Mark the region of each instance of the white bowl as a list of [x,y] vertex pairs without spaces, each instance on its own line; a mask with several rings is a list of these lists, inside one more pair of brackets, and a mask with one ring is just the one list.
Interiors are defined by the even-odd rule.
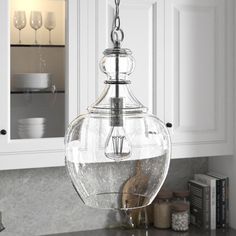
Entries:
[[19,125],[16,127],[23,128],[41,128],[47,126],[44,124],[23,124],[25,125],[21,124],[17,124]]
[[46,126],[44,124],[41,124],[37,125],[18,125],[17,128],[21,130],[40,130],[45,129]]
[[35,138],[42,138],[44,134],[44,130],[37,131],[35,130],[30,130],[28,131],[18,131],[18,134],[20,138],[24,139],[28,138],[28,139],[32,138],[30,139]]
[[47,124],[45,123],[27,123],[23,124],[19,123],[16,125],[24,127],[30,127],[28,126],[32,127],[37,126],[35,127],[40,126],[44,126]]
[[42,124],[46,122],[46,119],[42,117],[35,117],[37,118],[32,118],[20,119],[18,120],[18,124],[23,125],[31,125]]
[[30,131],[34,132],[43,131],[45,130],[45,127],[35,127],[37,128],[33,127],[34,128],[26,127],[18,127],[18,131],[27,132],[32,132]]
[[20,74],[15,74],[13,77],[13,87],[17,89],[28,90],[39,90],[49,88],[51,85],[51,74],[47,73],[22,73]]

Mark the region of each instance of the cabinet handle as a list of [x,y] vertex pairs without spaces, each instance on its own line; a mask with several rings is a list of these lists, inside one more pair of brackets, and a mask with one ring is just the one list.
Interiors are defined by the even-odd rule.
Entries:
[[0,131],[1,136],[2,135],[6,135],[7,133],[7,131],[3,129]]
[[166,123],[166,127],[169,128],[173,127],[172,126],[172,123],[168,123],[170,122]]

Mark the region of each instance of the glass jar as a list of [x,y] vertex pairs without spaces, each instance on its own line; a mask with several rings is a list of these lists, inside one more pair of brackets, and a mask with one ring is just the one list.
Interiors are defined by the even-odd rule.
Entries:
[[188,224],[190,224],[190,206],[189,195],[190,195],[189,191],[185,190],[181,191],[177,191],[173,192],[174,198],[173,203],[184,203],[188,205]]
[[176,231],[181,232],[187,231],[189,229],[188,218],[188,214],[189,206],[185,203],[176,203],[172,204],[171,224],[172,230]]
[[157,228],[162,229],[166,229],[170,228],[171,224],[171,200],[173,196],[173,193],[170,191],[165,191],[163,190],[158,193],[156,200],[154,204],[154,226]]

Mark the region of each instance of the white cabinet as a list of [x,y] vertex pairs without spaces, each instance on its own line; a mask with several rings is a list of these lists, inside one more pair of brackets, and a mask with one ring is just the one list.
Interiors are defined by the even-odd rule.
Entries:
[[[121,26],[125,33],[125,37],[123,46],[131,49],[136,60],[136,68],[131,77],[133,92],[149,110],[166,123],[172,123],[173,127],[169,129],[173,145],[173,158],[224,155],[231,155],[233,151],[233,114],[233,49],[232,35],[233,29],[233,0],[122,0],[120,8]],[[114,0],[66,0],[66,43],[65,47],[66,55],[65,126],[95,100],[101,91],[105,77],[100,71],[99,62],[105,49],[112,46],[110,40],[110,33],[114,10]],[[0,128],[7,131],[7,135],[0,135],[0,169],[28,168],[64,165],[64,150],[63,137],[34,139],[12,139],[10,133],[11,129],[10,60],[10,30],[9,1],[3,0],[0,4],[0,26],[1,30],[0,45],[0,105],[1,109]]]
[[232,102],[233,96],[232,51],[233,47],[231,39],[233,38],[232,17],[232,1],[212,0],[165,0],[165,15],[165,120],[174,124],[170,130],[173,144],[173,157],[180,157],[226,155],[233,154],[233,109]]
[[[0,45],[0,63],[1,67],[0,74],[0,105],[1,109],[0,124],[0,130],[7,130],[5,136],[3,131],[0,137],[0,169],[34,168],[39,167],[60,166],[64,165],[64,132],[58,137],[54,137],[31,139],[27,139],[13,138],[11,134],[14,127],[11,123],[11,115],[12,109],[11,102],[20,100],[25,95],[25,101],[36,97],[33,93],[22,95],[17,95],[20,93],[13,94],[11,86],[11,65],[12,61],[11,55],[12,49],[10,37],[10,26],[13,22],[10,9],[10,1],[4,0],[0,2],[0,26],[1,30]],[[65,126],[80,113],[80,109],[84,111],[86,104],[83,103],[82,95],[83,85],[87,85],[87,78],[84,71],[88,71],[83,63],[87,53],[87,34],[82,34],[82,32],[88,32],[86,11],[89,11],[88,2],[84,0],[79,1],[75,0],[65,1],[66,27],[66,43],[64,48],[65,52],[65,89],[64,93],[65,107],[65,113],[63,118],[65,121]],[[41,53],[44,46],[30,45],[26,45],[30,50],[35,47],[38,51],[41,59],[42,57]],[[32,30],[29,25],[29,15],[26,11],[28,31]],[[18,113],[23,113],[20,104],[18,108]],[[43,110],[43,107],[37,107],[33,110]],[[21,48],[25,45],[17,45],[17,48]],[[22,55],[22,61],[28,55]],[[33,7],[33,2],[32,5],[25,5],[25,7]],[[61,117],[55,117],[55,124],[59,118]],[[36,94],[38,97],[47,95]],[[57,58],[55,58],[55,66],[56,68]],[[45,30],[42,25],[41,32]],[[26,1],[21,5],[21,9]],[[57,99],[61,95],[58,93]],[[24,29],[21,33],[24,34]],[[17,96],[21,97],[18,100]]]
[[[233,70],[232,19],[232,1],[210,0],[123,0],[120,7],[121,26],[125,34],[124,46],[131,49],[136,60],[136,68],[131,77],[133,93],[155,114],[166,123],[172,123],[173,127],[169,129],[173,145],[172,158],[178,158],[223,155],[233,155],[233,117],[232,113],[233,95]],[[112,0],[96,1],[97,18],[95,20],[96,35],[94,44],[96,53],[94,57],[99,59],[103,49],[109,46],[109,34],[114,8],[114,4]],[[100,91],[100,82],[96,82],[95,91]]]

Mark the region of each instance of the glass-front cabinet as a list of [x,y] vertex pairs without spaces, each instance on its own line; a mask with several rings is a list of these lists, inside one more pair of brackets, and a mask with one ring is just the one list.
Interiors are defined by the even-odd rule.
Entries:
[[65,47],[65,0],[49,1],[51,0],[36,0],[32,1],[10,0],[10,7],[10,87],[11,91],[10,98],[10,139],[27,139],[40,138],[63,137],[65,132],[65,80],[67,79],[66,72],[65,58],[66,54]]
[[81,7],[86,8],[86,1],[68,0],[34,0],[30,1],[26,0],[2,0],[0,3],[0,26],[1,30],[0,45],[0,105],[1,109],[0,124],[0,169],[7,169],[35,167],[63,165],[64,161],[64,138],[65,130],[69,122],[75,118],[81,108],[83,108],[80,98],[80,85],[79,77],[80,59],[83,55],[83,51],[79,53],[81,44],[84,35],[78,38],[83,27],[79,27],[79,24],[82,20]]

